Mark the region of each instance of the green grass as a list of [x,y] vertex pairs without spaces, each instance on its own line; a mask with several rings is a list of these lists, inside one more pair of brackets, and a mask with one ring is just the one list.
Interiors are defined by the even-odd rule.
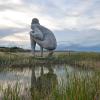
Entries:
[[[66,80],[68,80],[67,84],[65,86],[63,79],[61,82],[61,89],[58,85],[56,88],[52,88],[49,94],[47,93],[49,92],[42,91],[40,92],[37,87],[33,89],[30,87],[27,89],[25,89],[26,93],[27,94],[23,93],[23,95],[21,95],[22,93],[21,88],[18,82],[18,84],[17,84],[13,87],[10,85],[7,86],[7,88],[2,88],[4,87],[0,86],[0,91],[2,92],[2,96],[3,100],[40,100],[100,100],[100,64],[100,53],[92,53],[94,52],[88,53],[83,53],[85,52],[77,53],[71,53],[69,54],[65,52],[62,54],[57,53],[52,57],[43,57],[45,58],[37,57],[31,57],[33,56],[17,53],[10,53],[4,52],[6,53],[1,52],[0,55],[0,65],[1,67],[5,66],[7,67],[16,66],[21,67],[37,65],[37,66],[40,65],[58,64],[62,64],[66,63],[75,67],[90,68],[94,68],[99,69],[99,70],[94,73],[91,77],[87,75],[86,77],[77,77],[74,73],[71,77],[70,75],[66,76]],[[22,99],[23,98],[25,99]]]
[[[100,100],[100,74],[99,72],[97,73],[98,72],[94,73],[91,77],[87,75],[86,77],[78,77],[78,76],[74,74],[70,76],[66,76],[67,82],[67,84],[64,84],[62,79],[61,84],[60,88],[59,86],[55,86],[55,88],[52,86],[56,84],[52,84],[52,85],[51,89],[50,89],[43,87],[42,86],[42,90],[41,92],[39,88],[33,88],[29,87],[28,89],[25,88],[23,93],[22,88],[19,83],[16,83],[13,87],[10,85],[6,86],[8,87],[3,89],[2,85],[0,89],[0,90],[2,93],[2,100]],[[43,85],[46,85],[44,81]]]
[[39,57],[34,57],[31,55],[29,54],[31,53],[14,53],[0,52],[0,66],[21,66],[19,67],[26,66],[39,65],[43,64],[41,65],[48,64],[62,64],[66,63],[73,66],[81,67],[94,68],[98,68],[96,69],[100,68],[100,53],[92,53],[94,52],[86,53],[83,52],[79,53],[74,53],[76,52],[70,53],[70,56],[68,52],[60,53],[56,53],[51,57],[41,57],[43,58]]
[[[100,90],[100,81],[99,76],[93,75],[95,76],[89,77],[88,76],[84,78],[82,76],[81,78],[74,76],[68,79],[68,83],[66,87],[64,85],[62,92],[61,90],[61,94],[60,91],[55,91],[58,93],[56,93],[58,97],[58,99],[56,100],[61,100],[61,98],[64,98],[64,100],[68,99],[69,100],[95,100],[93,99],[97,97],[97,94]],[[100,96],[100,93],[99,94]],[[100,100],[100,97],[99,98]]]
[[78,53],[73,53],[69,55],[65,54],[61,55],[63,54],[57,56],[57,57],[60,61],[61,58],[62,61],[67,63],[68,64],[79,67],[95,68],[98,68],[96,69],[100,68],[100,53],[88,52],[82,52]]

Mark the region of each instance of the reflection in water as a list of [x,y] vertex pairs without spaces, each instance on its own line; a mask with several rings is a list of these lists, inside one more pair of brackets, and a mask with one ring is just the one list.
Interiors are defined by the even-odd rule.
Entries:
[[[25,90],[29,89],[28,90],[30,91],[31,90],[31,94],[30,94],[33,99],[31,100],[39,100],[41,99],[39,98],[43,98],[43,99],[40,100],[45,100],[44,97],[45,98],[47,99],[46,100],[48,100],[47,98],[49,97],[50,97],[51,93],[54,93],[56,88],[56,87],[60,87],[56,89],[61,89],[62,87],[62,90],[64,85],[64,87],[66,86],[69,79],[68,78],[69,75],[70,77],[74,75],[74,74],[78,77],[87,77],[87,76],[91,77],[93,75],[94,71],[92,70],[87,70],[86,68],[86,70],[73,67],[63,64],[64,65],[60,65],[38,66],[27,67],[19,68],[14,66],[14,67],[7,68],[3,68],[1,69],[0,67],[0,87],[7,88],[9,84],[10,85],[13,87],[16,83],[19,83],[20,91],[21,89],[21,94],[25,95],[26,97],[27,91],[25,94]],[[26,99],[29,100],[31,99]],[[54,99],[49,99],[52,100]],[[30,88],[31,86],[31,89]]]
[[37,97],[41,96],[42,98],[46,97],[45,98],[49,96],[52,91],[55,90],[56,86],[58,82],[57,81],[57,77],[55,73],[54,75],[54,72],[51,66],[48,67],[48,73],[44,73],[44,68],[45,67],[41,66],[41,72],[40,76],[36,78],[35,71],[35,67],[32,68],[31,84],[31,92],[32,98],[36,99]]
[[[92,70],[87,70],[76,68],[66,65],[52,65],[50,66],[35,66],[37,67],[32,66],[32,68],[27,67],[25,68],[14,68],[16,67],[10,68],[2,68],[2,71],[1,68],[0,69],[1,70],[0,73],[0,86],[3,85],[1,86],[6,87],[8,83],[11,84],[11,85],[17,83],[15,82],[19,82],[23,87],[30,87],[31,83],[35,83],[33,85],[37,84],[37,81],[44,80],[40,77],[43,77],[44,79],[44,75],[46,79],[46,77],[50,77],[48,78],[52,80],[54,79],[59,81],[57,83],[60,87],[62,79],[63,81],[66,85],[67,79],[66,75],[67,76],[70,75],[71,77],[74,73],[79,77],[83,76],[86,77],[88,75],[89,76],[93,75],[94,71]],[[44,83],[46,81],[45,79]]]

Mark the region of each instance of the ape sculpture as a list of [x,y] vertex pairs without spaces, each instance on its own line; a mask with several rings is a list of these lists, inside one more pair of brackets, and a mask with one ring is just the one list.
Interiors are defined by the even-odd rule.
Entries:
[[37,18],[33,18],[31,23],[31,27],[32,31],[30,32],[31,46],[34,57],[35,55],[35,51],[36,43],[40,46],[41,56],[43,56],[43,48],[48,50],[49,51],[49,55],[52,55],[53,54],[53,50],[55,50],[57,46],[56,38],[55,37],[52,31],[51,31],[47,28],[41,25],[40,24],[38,19]]

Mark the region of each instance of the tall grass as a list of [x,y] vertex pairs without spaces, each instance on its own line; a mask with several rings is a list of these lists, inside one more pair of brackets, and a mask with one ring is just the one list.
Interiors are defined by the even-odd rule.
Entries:
[[74,66],[81,67],[85,67],[89,68],[87,67],[94,68],[100,68],[100,53],[92,53],[94,52],[86,53],[83,52],[79,53],[70,53],[70,55],[67,53],[61,54],[59,53],[55,55],[52,57],[46,57],[42,58],[38,57],[33,57],[27,54],[27,56],[24,55],[26,54],[16,53],[11,53],[7,52],[9,53],[6,52],[2,53],[1,51],[0,56],[0,66],[30,66],[36,64],[36,65],[47,64],[62,64],[66,63]]
[[88,52],[82,52],[78,53],[71,53],[70,55],[66,54],[62,54],[64,55],[60,54],[58,55],[57,58],[59,61],[59,62],[63,62],[74,66],[81,67],[94,68],[100,68],[100,53]]
[[[84,77],[80,77],[80,78],[74,75],[74,76],[68,78],[68,81],[66,86],[63,86],[62,91],[61,90],[61,89],[57,91],[55,91],[54,98],[55,96],[56,100],[99,100],[100,98],[100,80],[98,75],[96,74],[91,77],[88,76]],[[99,97],[97,96],[98,94],[99,92]]]
[[[39,89],[35,87],[34,88],[30,87],[28,89],[24,89],[24,91],[21,91],[21,87],[18,83],[13,86],[13,87],[10,85],[8,85],[8,87],[3,89],[1,86],[0,90],[2,91],[2,100],[100,100],[100,73],[98,72],[97,72],[95,73],[94,74],[90,76],[88,75],[84,77],[82,76],[80,77],[75,74],[71,75],[72,76],[68,75],[67,75],[65,80],[67,80],[67,82],[65,85],[63,79],[61,82],[61,86],[57,85],[55,89],[53,86],[51,88],[53,89],[48,89],[46,86],[42,87],[42,91],[41,92],[39,87]],[[45,83],[42,84],[46,85]],[[51,84],[54,85],[56,84]]]
[[[0,86],[0,90],[2,94],[2,100],[100,100],[100,72],[95,72],[93,75],[84,77],[78,77],[78,76],[74,74],[70,76],[71,75],[67,75],[65,79],[66,81],[67,79],[67,83],[65,85],[63,79],[61,82],[61,87],[57,86],[55,89],[53,86],[52,90],[51,88],[48,95],[48,91],[44,92],[46,91],[39,91],[38,88],[33,88],[29,87],[28,89],[23,89],[26,91],[21,91],[21,89],[20,85],[16,84],[15,86],[8,85],[8,87],[6,88],[2,88],[4,87]],[[30,56],[26,56],[15,53],[0,53],[0,66],[30,66],[34,64],[38,65],[45,64],[58,64],[62,63],[62,64],[66,63],[74,66],[90,68],[99,68],[100,66],[100,53],[71,53],[70,55],[66,53],[64,54],[55,55],[52,57],[39,58],[38,56],[37,58]],[[45,84],[44,82],[43,84]],[[44,89],[45,90],[45,86]]]

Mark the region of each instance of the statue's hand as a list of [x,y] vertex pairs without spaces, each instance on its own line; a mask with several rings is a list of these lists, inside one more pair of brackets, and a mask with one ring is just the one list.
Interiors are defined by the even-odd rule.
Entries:
[[33,36],[34,36],[35,31],[34,33],[34,31],[30,31],[30,35]]
[[35,27],[33,31],[30,32],[30,35],[34,38],[39,40],[43,40],[43,35],[41,31],[36,27]]

